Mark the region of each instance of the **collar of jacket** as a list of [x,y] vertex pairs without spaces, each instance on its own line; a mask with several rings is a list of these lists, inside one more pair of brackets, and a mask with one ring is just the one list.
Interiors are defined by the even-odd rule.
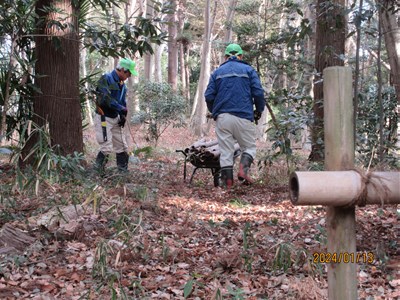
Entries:
[[231,62],[237,62],[242,63],[248,65],[249,65],[248,63],[242,60],[240,60],[235,56],[230,56],[225,62],[221,64],[221,65]]
[[117,70],[113,70],[111,73],[111,75],[114,81],[120,85],[121,87],[124,83],[124,82],[120,80],[120,79],[116,71]]

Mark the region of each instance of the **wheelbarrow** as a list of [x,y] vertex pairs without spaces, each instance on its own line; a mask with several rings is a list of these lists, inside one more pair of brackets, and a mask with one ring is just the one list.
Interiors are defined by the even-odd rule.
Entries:
[[[184,167],[183,174],[184,180],[186,183],[187,169],[187,162],[189,162],[195,167],[190,177],[189,182],[191,184],[195,174],[198,169],[210,169],[213,177],[213,182],[215,187],[221,186],[221,169],[219,159],[213,160],[204,160],[200,158],[195,154],[189,154],[182,150],[175,150],[183,154],[185,158],[184,161]],[[239,149],[234,151],[234,161],[241,154],[241,150]]]

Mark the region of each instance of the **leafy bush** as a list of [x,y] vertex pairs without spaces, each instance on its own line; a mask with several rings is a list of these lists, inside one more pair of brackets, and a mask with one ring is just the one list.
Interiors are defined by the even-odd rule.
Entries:
[[171,125],[175,127],[185,127],[184,119],[184,115],[186,108],[186,103],[183,97],[174,92],[169,84],[163,83],[149,82],[139,86],[138,92],[140,112],[135,113],[132,117],[132,123],[143,123],[147,124],[147,140],[152,141],[157,145],[159,138],[167,128]]

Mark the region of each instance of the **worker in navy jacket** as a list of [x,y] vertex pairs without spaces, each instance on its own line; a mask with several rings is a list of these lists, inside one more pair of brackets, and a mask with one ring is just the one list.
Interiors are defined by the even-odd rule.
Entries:
[[136,66],[135,62],[129,59],[123,58],[119,62],[116,68],[112,71],[102,75],[97,84],[97,103],[95,121],[95,125],[96,139],[100,146],[100,149],[96,158],[95,167],[103,173],[110,153],[116,153],[116,159],[118,170],[123,171],[127,171],[129,159],[128,148],[124,126],[126,121],[127,111],[126,95],[127,91],[125,81],[132,75],[137,75]]
[[242,151],[238,175],[238,179],[243,182],[248,184],[253,183],[248,173],[256,153],[256,144],[255,139],[256,133],[256,129],[253,123],[260,118],[265,106],[264,92],[259,78],[256,72],[252,67],[242,60],[243,52],[241,48],[238,44],[229,44],[225,51],[225,57],[226,61],[217,68],[211,76],[205,94],[205,98],[208,109],[216,122],[216,133],[221,154],[220,155],[221,176],[224,186],[230,188],[233,184],[233,172],[234,146],[237,141]]

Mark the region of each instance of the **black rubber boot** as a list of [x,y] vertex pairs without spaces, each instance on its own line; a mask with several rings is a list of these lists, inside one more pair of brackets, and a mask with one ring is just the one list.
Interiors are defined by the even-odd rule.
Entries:
[[250,167],[253,162],[253,158],[250,154],[246,153],[243,153],[241,157],[239,168],[238,177],[239,181],[243,182],[245,184],[252,184],[253,182],[251,178],[250,178],[248,174]]
[[116,153],[116,159],[118,170],[121,172],[127,172],[128,168],[129,156],[127,152]]
[[229,166],[225,167],[222,167],[221,170],[221,181],[222,187],[229,189],[233,186],[233,166]]
[[108,160],[109,155],[104,153],[100,151],[97,156],[95,162],[95,168],[98,172],[103,173],[105,172],[105,166]]

